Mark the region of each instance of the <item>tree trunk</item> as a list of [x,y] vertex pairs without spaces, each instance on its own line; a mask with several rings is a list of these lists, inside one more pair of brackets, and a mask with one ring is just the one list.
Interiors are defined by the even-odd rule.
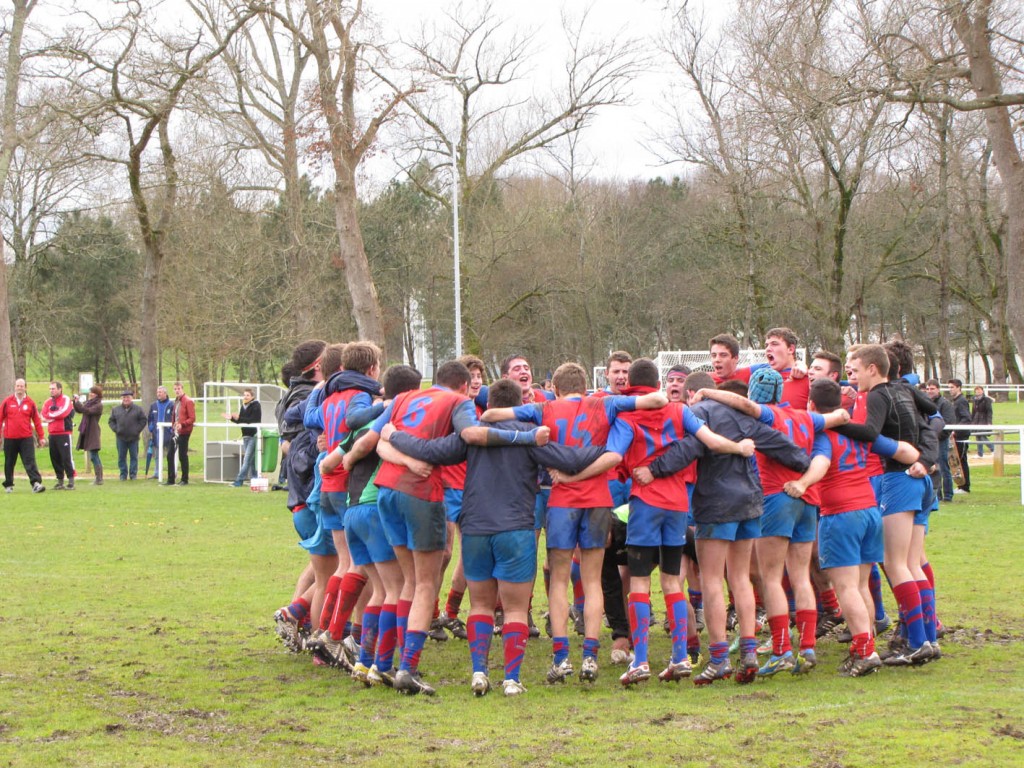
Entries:
[[357,199],[354,168],[346,168],[336,163],[337,180],[335,184],[335,219],[340,245],[336,263],[342,271],[352,304],[352,312],[360,339],[374,342],[384,349],[386,341],[383,329],[383,319],[377,292],[371,273],[357,216]]
[[9,307],[8,280],[8,270],[4,255],[4,241],[0,236],[0,392],[6,393],[13,392],[14,382],[17,377],[15,372]]

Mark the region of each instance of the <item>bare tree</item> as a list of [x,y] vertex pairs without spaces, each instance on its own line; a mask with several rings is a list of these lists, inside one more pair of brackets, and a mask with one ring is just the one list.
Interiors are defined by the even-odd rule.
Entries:
[[[185,89],[221,55],[230,40],[255,14],[250,9],[238,13],[219,41],[209,42],[202,33],[185,30],[161,31],[153,26],[153,17],[139,5],[129,4],[122,16],[110,23],[98,22],[91,45],[80,45],[72,51],[92,72],[92,96],[104,107],[106,119],[102,128],[112,134],[121,147],[97,154],[98,158],[125,168],[144,251],[140,329],[140,362],[143,398],[155,398],[158,379],[160,296],[160,277],[175,207],[179,183],[177,159],[172,138],[171,119],[181,103]],[[155,148],[155,162],[150,156]]]
[[[478,233],[473,231],[483,207],[494,202],[501,177],[522,164],[525,159],[583,131],[601,109],[627,103],[629,84],[646,63],[638,42],[624,35],[614,40],[598,39],[590,33],[588,13],[574,19],[564,14],[562,21],[566,57],[557,77],[553,71],[546,89],[530,92],[522,88],[523,81],[536,65],[537,45],[533,33],[510,29],[508,22],[498,17],[491,3],[478,7],[458,6],[441,24],[429,26],[408,43],[415,69],[421,73],[425,85],[432,85],[432,97],[408,100],[423,132],[411,139],[411,166],[425,159],[433,170],[455,163],[466,253],[472,255]],[[487,307],[475,323],[470,300],[475,271],[470,268],[462,284],[469,348],[477,350],[489,324],[530,298],[548,291],[542,280],[523,273],[524,282],[505,294],[504,306]],[[423,186],[423,191],[448,208],[453,204],[447,187]],[[455,100],[454,119],[451,96],[436,93],[450,88]],[[437,174],[423,178],[437,179],[448,174]]]

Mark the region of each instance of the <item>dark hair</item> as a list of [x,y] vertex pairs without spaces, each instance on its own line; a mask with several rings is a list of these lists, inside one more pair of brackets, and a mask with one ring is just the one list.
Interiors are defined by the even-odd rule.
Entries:
[[704,388],[711,389],[715,388],[714,380],[709,373],[698,371],[689,375],[683,385],[684,392],[694,392]]
[[90,388],[89,392],[95,394],[102,398],[103,392],[102,386],[95,385]]
[[744,396],[744,397],[748,395],[748,385],[739,379],[731,379],[718,385],[717,389],[735,393]]
[[672,366],[667,372],[666,375],[674,373],[682,374],[684,378],[692,373],[692,369],[688,366],[680,364]]
[[455,360],[447,362],[440,366],[435,373],[434,379],[436,383],[450,389],[457,390],[469,384],[471,377],[469,370],[465,365]]
[[522,404],[522,391],[519,385],[508,379],[500,379],[490,386],[488,390],[488,408],[495,408],[514,407]]
[[402,364],[397,364],[389,367],[383,377],[384,395],[386,399],[391,399],[404,392],[419,389],[422,381],[422,376],[420,372],[411,366]]
[[525,355],[520,353],[513,353],[504,358],[500,364],[499,371],[502,378],[508,374],[511,362],[517,359],[523,359],[528,361]]
[[842,368],[842,359],[837,355],[825,350],[820,350],[814,354],[812,359],[822,359],[829,362],[829,373],[831,374],[840,372]]
[[639,358],[632,363],[629,369],[628,375],[628,379],[630,386],[642,386],[646,387],[657,388],[659,383],[659,372],[657,366],[652,360],[645,358]]
[[778,327],[767,330],[766,339],[771,338],[779,338],[788,346],[795,348],[798,346],[799,340],[794,331],[787,327]]
[[842,400],[841,388],[839,384],[831,379],[818,378],[809,387],[809,401],[813,403],[818,411],[823,413],[835,410],[841,406]]
[[51,382],[56,388],[57,388],[59,392],[63,391],[62,383],[59,381],[55,380]]
[[887,347],[883,347],[884,350],[889,362],[889,369],[887,375],[888,380],[892,381],[900,377],[900,362],[895,352]]
[[293,369],[293,375],[312,380],[315,376],[314,364],[321,356],[328,343],[323,340],[308,340],[299,344],[293,352],[291,362]]
[[929,379],[925,382],[925,387],[933,386],[937,388],[941,388],[941,385],[939,381],[933,378]]
[[293,362],[290,360],[282,365],[281,372],[281,379],[285,386],[289,385],[292,378],[296,375],[298,370],[295,366]]
[[913,350],[911,346],[904,341],[899,339],[895,339],[885,343],[885,348],[894,355],[898,365],[897,376],[892,376],[891,378],[908,375],[914,373],[915,368]]
[[963,388],[963,383],[961,379],[953,378],[948,380],[947,384],[952,384],[961,389]]
[[709,341],[709,348],[715,345],[720,345],[728,348],[731,356],[735,358],[739,357],[739,343],[737,339],[730,334],[724,333],[712,337]]

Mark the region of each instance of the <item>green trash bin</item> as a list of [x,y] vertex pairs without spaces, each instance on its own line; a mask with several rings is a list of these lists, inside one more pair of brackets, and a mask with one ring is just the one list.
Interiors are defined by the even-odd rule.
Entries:
[[276,470],[277,466],[279,447],[279,434],[276,429],[268,428],[263,428],[261,431],[262,444],[261,448],[262,452],[262,460],[261,469],[262,473],[272,473]]

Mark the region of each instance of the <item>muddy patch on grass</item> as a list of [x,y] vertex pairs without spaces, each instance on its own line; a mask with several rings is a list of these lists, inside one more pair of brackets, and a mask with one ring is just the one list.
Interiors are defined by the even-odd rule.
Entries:
[[941,642],[955,644],[969,648],[978,648],[989,644],[998,645],[1007,645],[1024,642],[1024,635],[1002,632],[997,632],[989,628],[985,629],[974,627],[953,627],[947,626],[945,635]]

